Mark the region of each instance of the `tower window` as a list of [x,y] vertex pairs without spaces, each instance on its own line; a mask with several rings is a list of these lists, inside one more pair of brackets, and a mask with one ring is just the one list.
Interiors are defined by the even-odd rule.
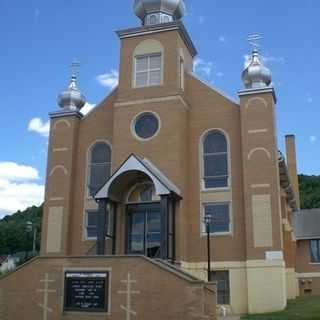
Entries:
[[208,134],[207,134],[203,142],[203,180],[205,189],[220,188],[228,186],[228,149],[227,140],[224,134],[218,131],[212,131]]
[[150,25],[153,25],[158,23],[158,19],[157,15],[153,14],[154,15],[151,15],[149,19],[150,23]]
[[161,76],[162,72],[161,61],[161,53],[155,53],[157,54],[152,54],[140,56],[136,56],[135,61],[135,87],[139,88],[140,87],[155,86],[161,84]]
[[97,142],[91,149],[89,171],[89,190],[90,196],[94,196],[99,190],[107,181],[110,176],[111,172],[111,148],[107,143],[103,142]]

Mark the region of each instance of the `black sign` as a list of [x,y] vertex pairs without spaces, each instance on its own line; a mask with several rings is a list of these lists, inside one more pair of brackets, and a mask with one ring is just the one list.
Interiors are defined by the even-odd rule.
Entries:
[[65,272],[65,305],[64,307],[65,311],[102,312],[107,312],[107,299],[108,277],[108,272]]

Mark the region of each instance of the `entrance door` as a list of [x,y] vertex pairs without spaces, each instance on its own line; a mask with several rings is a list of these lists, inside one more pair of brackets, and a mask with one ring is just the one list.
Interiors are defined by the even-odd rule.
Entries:
[[159,257],[160,255],[160,203],[155,203],[128,205],[127,209],[128,219],[128,232],[127,236],[128,242],[128,246],[127,250],[129,254],[141,254],[153,258]]

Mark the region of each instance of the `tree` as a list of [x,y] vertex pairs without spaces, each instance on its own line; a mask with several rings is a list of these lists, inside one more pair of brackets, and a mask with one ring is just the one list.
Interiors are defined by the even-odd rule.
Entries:
[[299,175],[299,184],[301,203],[301,208],[304,209],[320,208],[320,176],[315,176]]

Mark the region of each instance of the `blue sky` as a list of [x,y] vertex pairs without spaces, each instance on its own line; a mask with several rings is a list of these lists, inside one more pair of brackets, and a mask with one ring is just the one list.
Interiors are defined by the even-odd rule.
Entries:
[[[79,1],[73,0],[0,0],[1,41],[0,60],[0,91],[1,95],[0,142],[0,216],[42,201],[46,162],[48,112],[57,110],[56,96],[67,85],[70,64],[75,57],[81,62],[80,86],[89,103],[93,105],[100,101],[116,83],[119,60],[119,41],[114,31],[123,28],[138,26],[140,22],[132,12],[132,0],[122,0],[118,1],[104,0]],[[263,36],[261,43],[261,52],[273,74],[273,79],[278,98],[277,112],[278,123],[279,147],[284,150],[284,135],[290,133],[296,134],[299,173],[320,175],[320,132],[319,128],[320,110],[319,78],[320,70],[320,44],[318,34],[320,27],[319,13],[320,3],[315,0],[294,1],[282,0],[239,1],[231,0],[187,0],[187,13],[184,22],[199,52],[196,74],[236,98],[238,90],[242,88],[240,76],[244,63],[244,58],[250,51],[247,39],[248,34],[259,33]]]

